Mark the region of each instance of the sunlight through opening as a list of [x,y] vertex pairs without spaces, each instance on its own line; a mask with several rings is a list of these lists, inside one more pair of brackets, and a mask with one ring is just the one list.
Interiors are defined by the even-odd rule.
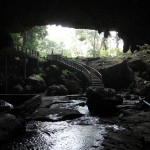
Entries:
[[48,52],[46,52],[50,54],[53,50],[55,54],[62,54],[66,56],[73,57],[81,56],[84,57],[90,57],[109,56],[115,56],[123,51],[123,40],[118,36],[118,32],[114,31],[110,31],[110,34],[108,38],[104,38],[104,33],[103,31],[100,35],[98,32],[99,31],[83,29],[78,29],[63,27],[61,25],[55,26],[57,25],[48,25],[47,28],[48,33],[47,38],[48,39],[58,44],[59,46],[59,50],[57,50],[57,48],[52,46]]

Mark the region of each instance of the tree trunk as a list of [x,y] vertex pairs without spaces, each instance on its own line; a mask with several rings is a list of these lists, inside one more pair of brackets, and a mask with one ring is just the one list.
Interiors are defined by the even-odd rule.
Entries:
[[26,47],[27,43],[27,35],[26,31],[24,32],[23,32],[22,36],[23,34],[23,48]]
[[96,55],[96,32],[98,31],[95,31],[94,34],[94,40],[93,44],[94,42],[93,47],[93,57],[97,56]]

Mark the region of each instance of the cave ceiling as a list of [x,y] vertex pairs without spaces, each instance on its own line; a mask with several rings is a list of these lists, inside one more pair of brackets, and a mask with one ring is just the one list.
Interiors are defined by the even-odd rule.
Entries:
[[105,31],[107,36],[108,31],[113,30],[119,32],[119,36],[123,39],[125,43],[125,47],[132,46],[134,47],[136,44],[140,44],[149,43],[150,26],[149,19],[150,21],[149,12],[149,6],[147,0],[91,0],[52,0],[36,1],[32,0],[28,1],[11,1],[4,0],[5,3],[0,5],[0,15],[1,19],[0,24],[0,32],[4,34],[4,32],[10,33],[19,32],[32,28],[33,26],[53,24],[56,24],[69,27],[78,28],[91,29],[95,29],[99,31],[99,33]]

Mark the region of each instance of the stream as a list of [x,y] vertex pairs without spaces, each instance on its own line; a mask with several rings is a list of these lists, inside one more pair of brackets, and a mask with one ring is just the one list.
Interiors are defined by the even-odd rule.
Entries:
[[[107,130],[108,128],[112,128],[114,130],[120,130],[124,129],[116,125],[102,124],[100,118],[95,116],[91,116],[86,105],[85,106],[77,105],[83,103],[83,101],[78,100],[74,100],[68,103],[62,103],[61,101],[60,106],[55,100],[53,107],[51,106],[52,114],[47,114],[47,117],[56,121],[39,121],[35,120],[29,121],[26,124],[26,131],[20,134],[8,143],[1,149],[7,150],[99,150],[103,149],[102,143],[105,135],[107,134]],[[83,115],[81,116],[76,118],[68,119],[63,121],[57,120],[61,117],[59,113],[57,114],[54,110],[55,107],[58,112],[62,111],[59,109],[68,109],[67,107],[72,108],[74,108]],[[46,109],[44,106],[46,103],[47,105],[46,98],[42,105],[40,106],[44,108],[39,108],[41,115],[43,110],[40,109]],[[36,112],[39,116],[39,112],[38,110]],[[36,114],[32,115],[36,117]],[[48,111],[50,110],[47,107]],[[75,107],[72,106],[77,106]]]

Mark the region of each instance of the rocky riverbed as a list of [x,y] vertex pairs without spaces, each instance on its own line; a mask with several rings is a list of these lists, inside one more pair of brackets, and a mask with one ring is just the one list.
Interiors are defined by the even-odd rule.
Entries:
[[[91,115],[86,104],[87,99],[85,95],[79,95],[57,96],[43,96],[42,101],[35,111],[29,114],[26,114],[24,119],[26,122],[25,129],[12,139],[12,137],[9,141],[5,141],[6,144],[1,144],[0,149],[3,150],[24,150],[31,149],[42,150],[40,149],[49,150],[49,149],[56,150],[62,149],[67,150],[99,150],[103,149],[120,150],[127,150],[125,149],[134,150],[132,149],[141,150],[145,150],[150,149],[150,120],[149,116],[150,114],[149,107],[144,104],[140,100],[139,96],[126,93],[124,93],[123,97],[123,103],[117,106],[118,113],[114,115],[104,116],[95,116]],[[33,102],[31,104],[35,105]],[[25,109],[28,111],[30,109]]]
[[[10,96],[14,96],[10,98],[8,94],[7,97],[0,95],[0,150],[21,150],[34,149],[39,150],[43,149],[50,150],[48,149],[57,150],[61,149],[76,150],[102,150],[149,150],[150,148],[150,93],[150,72],[149,51],[143,52],[134,52],[131,56],[119,61],[113,58],[89,58],[78,60],[79,61],[98,70],[103,76],[103,80],[105,88],[93,89],[93,87],[87,88],[90,84],[75,73],[52,64],[46,64],[39,70],[38,74],[34,74],[28,77],[27,84],[22,84],[25,90],[23,93],[18,91],[15,96],[16,90],[21,86],[15,86],[15,92]],[[86,90],[86,94],[78,94],[80,93],[84,93]],[[37,95],[40,91],[42,94]],[[72,95],[65,95],[67,94],[74,94]]]

